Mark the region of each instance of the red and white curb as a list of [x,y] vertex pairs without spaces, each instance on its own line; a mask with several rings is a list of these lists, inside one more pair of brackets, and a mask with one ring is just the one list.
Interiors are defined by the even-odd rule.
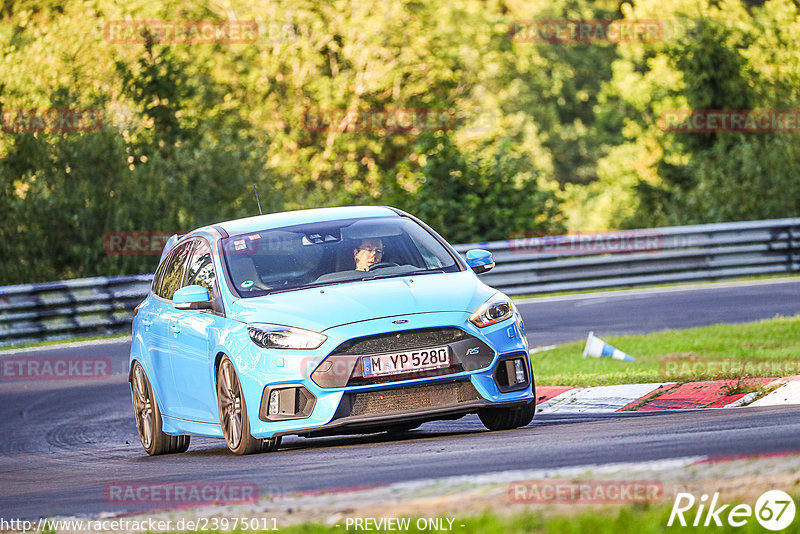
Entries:
[[749,404],[749,406],[770,406],[788,404],[800,404],[800,376],[795,376],[788,379],[783,379],[775,382],[785,381],[785,383],[777,388],[769,394]]
[[754,378],[746,380],[747,385],[760,388],[761,392],[732,393],[738,382],[734,380],[704,381],[680,384],[675,382],[615,385],[590,387],[545,386],[536,388],[537,400],[537,413],[609,413],[623,411],[650,411],[684,409],[727,408],[743,406],[769,406],[791,404],[800,404],[800,375],[784,378]]
[[[654,391],[664,385],[660,383],[653,384],[631,384],[577,388],[573,388],[563,392],[550,399],[540,403],[537,409],[537,413],[606,413],[615,412],[630,404],[648,396]],[[541,390],[546,390],[546,387],[537,388],[537,400],[542,396]]]

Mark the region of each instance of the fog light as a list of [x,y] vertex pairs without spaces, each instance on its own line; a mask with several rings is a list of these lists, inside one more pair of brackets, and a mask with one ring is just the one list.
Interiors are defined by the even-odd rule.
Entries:
[[525,377],[523,365],[523,360],[517,358],[514,362],[515,374],[517,383],[521,383],[525,381]]
[[279,413],[280,408],[279,404],[280,390],[272,390],[270,393],[268,409],[268,413],[271,415],[275,415]]
[[263,421],[272,421],[307,418],[311,415],[317,398],[302,385],[296,384],[280,384],[275,386],[266,386],[262,394],[259,412],[259,418]]
[[527,355],[519,354],[514,355],[503,359],[497,366],[493,376],[495,382],[499,390],[503,393],[525,389],[532,381],[527,363],[529,360]]

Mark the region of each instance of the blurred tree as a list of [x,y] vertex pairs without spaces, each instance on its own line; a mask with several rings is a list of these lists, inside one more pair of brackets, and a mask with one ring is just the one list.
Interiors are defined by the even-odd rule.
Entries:
[[398,188],[384,197],[392,199],[395,205],[417,215],[431,225],[449,241],[455,243],[476,242],[475,236],[481,236],[481,240],[504,240],[516,233],[565,230],[557,199],[553,192],[540,190],[535,179],[536,170],[524,154],[515,153],[508,142],[494,150],[489,145],[477,151],[462,153],[448,135],[441,133],[424,136],[415,146],[416,152],[398,165],[396,172],[405,184],[417,184],[407,188]]
[[[584,0],[405,0],[372,4],[354,0],[235,0],[213,3],[18,0],[4,3],[0,15],[0,104],[4,111],[57,108],[103,110],[103,127],[91,132],[1,132],[0,137],[0,284],[153,270],[155,257],[108,256],[102,246],[105,233],[123,231],[184,231],[207,223],[256,213],[250,184],[257,184],[265,211],[348,204],[393,204],[421,216],[454,242],[505,239],[515,232],[590,230],[797,215],[800,201],[800,148],[793,134],[679,134],[662,131],[657,120],[665,110],[736,107],[798,109],[800,20],[793,0],[695,2],[691,0],[588,1]],[[513,21],[537,19],[606,20],[660,20],[667,31],[664,39],[649,42],[593,43],[520,42],[508,34]],[[259,31],[254,43],[215,43],[112,42],[104,36],[107,23],[126,20],[257,21]],[[432,110],[455,117],[447,125],[412,129],[311,127],[309,115],[335,111]]]
[[[156,257],[108,254],[104,247],[104,236],[109,232],[184,231],[221,220],[257,213],[251,184],[258,184],[266,211],[280,210],[284,202],[273,186],[277,180],[267,164],[267,138],[244,118],[237,107],[224,107],[228,87],[214,79],[205,61],[148,43],[125,47],[121,56],[97,35],[89,36],[79,30],[76,12],[56,18],[73,33],[61,36],[59,24],[36,24],[7,41],[3,66],[5,83],[1,99],[4,109],[100,109],[104,113],[100,129],[84,132],[62,132],[58,126],[37,132],[16,131],[7,124],[0,143],[0,205],[5,219],[0,231],[0,283],[30,282],[84,276],[147,272],[154,270]],[[41,56],[29,57],[27,48],[39,49],[40,40],[59,40],[100,55],[96,62],[79,63],[67,52],[57,53],[43,46]],[[35,73],[49,65],[56,76],[52,84],[39,84]],[[22,12],[13,21],[24,18],[48,20],[45,13]],[[39,39],[22,39],[25,33],[39,35]],[[21,71],[17,67],[27,61],[32,67]],[[106,90],[95,90],[101,80]]]
[[607,115],[618,109],[618,99],[631,111],[626,112],[625,140],[600,162],[600,169],[608,169],[595,189],[595,199],[602,198],[604,191],[618,191],[614,203],[595,204],[605,211],[601,217],[628,228],[795,216],[800,212],[800,145],[793,141],[797,133],[669,133],[659,128],[658,119],[666,110],[798,109],[800,79],[797,63],[797,38],[800,34],[800,15],[796,4],[788,0],[770,0],[761,7],[730,0],[707,6],[676,0],[668,3],[652,0],[638,3],[627,15],[632,18],[651,18],[657,15],[671,20],[672,36],[663,42],[631,46],[614,65],[614,79],[605,88]]

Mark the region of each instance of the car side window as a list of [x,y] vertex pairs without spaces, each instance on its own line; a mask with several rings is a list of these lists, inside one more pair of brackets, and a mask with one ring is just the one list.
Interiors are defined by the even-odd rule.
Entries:
[[425,264],[425,268],[430,269],[435,269],[442,268],[444,265],[441,259],[434,253],[416,236],[410,235],[411,239],[420,255],[423,257]]
[[210,246],[205,240],[197,240],[188,267],[188,273],[185,285],[199,285],[208,290],[211,300],[216,299],[216,276]]
[[183,282],[189,257],[190,248],[191,242],[180,244],[165,261],[163,272],[158,275],[162,277],[159,286],[155,288],[157,295],[166,299],[171,300],[175,292],[183,286]]
[[166,264],[169,263],[170,256],[168,255],[162,263],[158,265],[157,269],[154,275],[152,286],[152,292],[155,294],[160,296],[160,289],[162,285],[163,281],[163,277],[165,270]]

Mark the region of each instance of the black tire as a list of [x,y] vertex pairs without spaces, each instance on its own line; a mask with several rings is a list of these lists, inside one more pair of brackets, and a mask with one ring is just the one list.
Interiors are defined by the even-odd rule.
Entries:
[[162,429],[162,420],[159,407],[151,385],[142,366],[139,362],[134,362],[131,377],[131,387],[133,399],[134,414],[141,443],[147,453],[152,456],[164,454],[182,453],[189,449],[190,442],[190,436],[186,435],[173,436],[164,433]]
[[489,431],[506,430],[527,426],[532,420],[535,414],[536,408],[536,402],[534,400],[522,407],[510,408],[488,408],[480,410],[478,414],[481,421]]
[[234,367],[228,356],[224,356],[220,362],[217,372],[217,392],[220,421],[224,437],[229,449],[235,454],[242,455],[275,451],[280,447],[281,437],[265,439],[256,438],[251,435],[247,409],[239,380]]

